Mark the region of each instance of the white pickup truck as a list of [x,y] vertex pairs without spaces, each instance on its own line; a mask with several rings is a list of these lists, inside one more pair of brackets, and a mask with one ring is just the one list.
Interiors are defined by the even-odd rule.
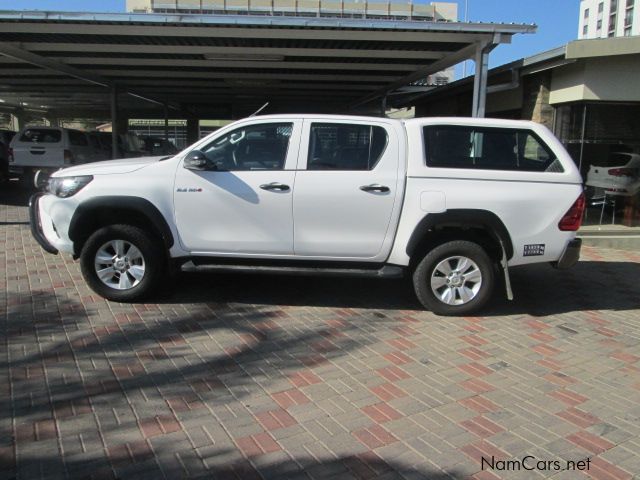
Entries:
[[547,262],[566,269],[578,261],[581,241],[575,237],[584,211],[583,183],[576,166],[558,140],[545,127],[531,122],[453,118],[420,118],[403,121],[381,118],[319,115],[278,115],[248,118],[226,126],[174,156],[160,160],[139,158],[95,163],[63,169],[50,176],[45,192],[35,194],[30,203],[32,234],[48,253],[66,252],[80,259],[82,274],[93,290],[109,300],[135,301],[150,293],[174,269],[384,277],[412,276],[417,297],[425,307],[439,314],[463,315],[485,306],[501,276],[510,299],[508,266]]

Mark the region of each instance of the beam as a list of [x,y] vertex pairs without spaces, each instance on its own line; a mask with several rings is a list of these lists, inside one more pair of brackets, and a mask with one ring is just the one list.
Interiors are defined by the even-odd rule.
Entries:
[[[3,33],[46,34],[101,35],[110,36],[138,36],[142,37],[153,36],[161,37],[236,38],[316,40],[365,41],[390,42],[433,43],[455,43],[468,44],[483,40],[491,40],[495,31],[489,31],[478,33],[462,33],[458,31],[445,32],[426,29],[419,31],[406,31],[407,27],[397,23],[398,31],[380,30],[372,27],[368,29],[328,28],[281,28],[270,26],[272,28],[252,28],[232,26],[224,27],[217,26],[167,25],[157,26],[130,24],[84,24],[68,22],[49,23],[22,21],[18,23],[2,23]],[[442,22],[432,28],[445,27],[446,23]]]
[[6,42],[0,42],[0,55],[1,55],[35,66],[67,75],[85,82],[108,88],[112,87],[112,82],[97,75],[91,74],[48,58],[37,55],[25,50],[16,47]]
[[[311,57],[346,58],[402,58],[410,60],[440,59],[446,56],[447,52],[427,50],[409,50],[395,49],[391,50],[375,49],[346,49],[324,48],[295,48],[273,47],[258,47],[250,49],[252,54],[261,55],[275,55]],[[98,53],[115,53],[164,54],[247,54],[247,47],[233,47],[177,45],[119,44],[91,44],[91,52]],[[86,44],[72,43],[25,42],[20,44],[23,49],[34,52],[40,51],[45,52],[87,52]]]
[[[111,80],[105,78],[94,72],[88,72],[27,51],[7,42],[0,42],[0,55],[15,59],[33,66],[39,67],[47,71],[52,71],[72,77],[82,81],[88,83],[111,89],[115,87],[115,83]],[[129,95],[134,96],[151,103],[159,104],[160,102],[152,99],[140,96],[133,92],[125,92]],[[8,69],[0,71],[4,74],[15,70]],[[23,69],[27,71],[26,75],[32,75],[36,72]]]
[[68,65],[133,66],[142,67],[149,66],[153,67],[180,68],[196,67],[201,68],[236,68],[259,69],[292,69],[325,70],[390,71],[412,71],[424,67],[424,64],[364,63],[336,62],[308,62],[286,61],[263,61],[205,60],[171,59],[110,57],[47,57]]
[[433,63],[428,66],[402,78],[397,80],[382,88],[358,100],[347,107],[349,110],[373,101],[389,93],[398,88],[406,86],[418,80],[423,79],[434,73],[441,71],[462,61],[472,57],[476,50],[476,45],[472,44],[465,47],[451,55]]
[[165,79],[182,78],[188,78],[250,80],[305,80],[309,81],[320,80],[338,81],[371,82],[385,83],[399,78],[399,75],[358,75],[357,71],[352,74],[319,74],[307,73],[301,74],[295,73],[249,73],[192,71],[132,70],[134,69],[120,70],[98,69],[92,71],[98,74],[112,76],[112,78],[124,78],[129,79],[134,77],[147,78],[161,78]]

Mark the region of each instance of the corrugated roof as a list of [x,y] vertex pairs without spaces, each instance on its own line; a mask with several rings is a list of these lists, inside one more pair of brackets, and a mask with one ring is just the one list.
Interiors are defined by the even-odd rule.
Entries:
[[[418,73],[425,76],[458,62],[460,55],[478,42],[507,42],[515,33],[532,33],[536,27],[531,25],[351,19],[226,15],[118,14],[0,11],[0,56],[0,98],[11,101],[28,99],[62,112],[72,111],[87,98],[95,96],[94,112],[108,113],[105,89],[96,85],[116,85],[121,89],[161,102],[167,102],[186,113],[203,116],[226,111],[239,115],[269,100],[271,111],[343,111],[348,105]],[[136,116],[143,116],[145,107],[159,108],[136,99],[123,97],[123,107]],[[81,81],[84,75],[94,83]]]

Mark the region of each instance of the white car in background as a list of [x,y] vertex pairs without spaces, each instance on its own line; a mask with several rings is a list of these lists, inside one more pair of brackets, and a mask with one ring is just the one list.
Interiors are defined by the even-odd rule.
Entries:
[[64,128],[43,126],[27,126],[15,135],[11,141],[9,153],[9,171],[10,175],[18,176],[25,187],[32,187],[35,172],[39,170],[49,174],[62,168],[97,160],[102,158],[95,158],[95,152],[90,143],[88,135],[82,131]]
[[594,188],[593,197],[598,197],[604,195],[634,196],[640,192],[640,154],[632,153],[614,152],[606,160],[591,165],[587,175],[586,186]]

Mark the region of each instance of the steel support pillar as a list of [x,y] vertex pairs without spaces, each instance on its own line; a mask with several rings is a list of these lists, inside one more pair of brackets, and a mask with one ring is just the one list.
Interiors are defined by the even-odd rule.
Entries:
[[199,119],[191,117],[192,118],[187,118],[187,132],[186,130],[187,138],[187,144],[190,145],[194,143],[200,139],[200,130]]
[[112,129],[112,158],[115,159],[119,157],[118,152],[118,133],[119,129],[118,120],[118,96],[117,87],[113,86],[110,89],[110,109]]
[[164,110],[163,108],[164,118],[164,140],[167,141],[169,140],[169,118],[168,107],[167,103],[163,103]]
[[496,46],[493,44],[478,44],[476,49],[475,58],[474,56],[475,67],[473,95],[472,116],[481,118],[485,116],[486,106],[487,86],[489,53]]

